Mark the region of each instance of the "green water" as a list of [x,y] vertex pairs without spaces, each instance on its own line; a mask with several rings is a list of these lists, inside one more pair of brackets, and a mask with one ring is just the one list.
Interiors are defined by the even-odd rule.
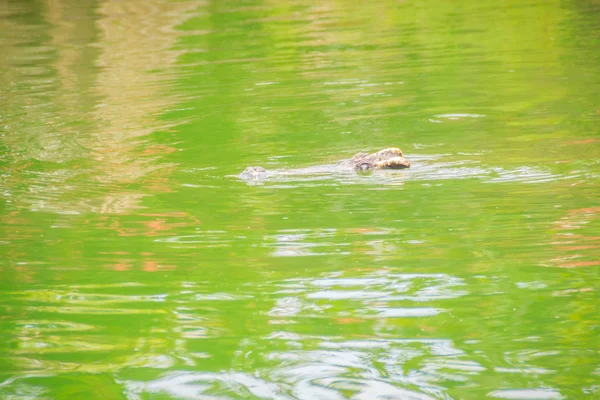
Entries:
[[[600,6],[596,1],[489,1],[232,1],[0,0],[0,399],[335,399],[600,399],[600,43]],[[401,147],[413,168],[362,175],[347,173],[279,177],[248,183],[235,177],[249,164],[279,170],[331,163],[359,152],[391,147]]]

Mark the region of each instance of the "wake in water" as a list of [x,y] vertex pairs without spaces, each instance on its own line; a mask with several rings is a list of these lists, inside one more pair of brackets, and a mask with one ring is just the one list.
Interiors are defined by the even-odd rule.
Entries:
[[486,183],[518,182],[531,184],[551,182],[564,179],[572,179],[578,177],[577,173],[557,174],[543,168],[524,166],[511,169],[496,167],[482,166],[480,161],[473,160],[451,161],[439,161],[450,157],[446,154],[439,154],[435,155],[411,155],[410,160],[412,165],[410,169],[394,170],[376,170],[365,174],[345,169],[337,168],[335,164],[314,167],[294,169],[269,169],[262,179],[244,180],[248,185],[267,185],[279,188],[291,188],[301,186],[315,186],[348,184],[400,185],[408,181],[435,181],[453,179],[479,179]]

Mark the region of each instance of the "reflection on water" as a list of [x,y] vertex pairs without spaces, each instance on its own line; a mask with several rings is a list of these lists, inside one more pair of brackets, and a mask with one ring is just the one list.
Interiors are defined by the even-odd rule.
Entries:
[[[391,274],[386,270],[365,274],[332,273],[319,279],[291,279],[279,282],[261,282],[266,292],[258,293],[250,282],[235,293],[211,292],[209,287],[190,282],[178,287],[159,288],[140,285],[81,285],[42,291],[15,292],[10,295],[27,304],[30,311],[46,318],[60,312],[61,318],[16,320],[16,342],[8,355],[14,365],[34,376],[49,370],[66,372],[76,368],[74,364],[33,363],[34,358],[52,354],[89,353],[99,354],[131,352],[116,371],[112,365],[97,362],[76,367],[81,372],[123,371],[132,366],[174,371],[147,382],[119,378],[129,396],[151,393],[166,393],[177,398],[201,399],[211,395],[238,396],[248,393],[264,398],[341,398],[346,393],[356,393],[359,398],[385,398],[389,396],[413,396],[401,398],[432,398],[445,392],[442,383],[448,379],[461,381],[483,369],[477,362],[466,360],[465,352],[456,348],[450,339],[389,338],[390,320],[409,318],[434,318],[442,309],[444,301],[468,294],[459,288],[465,284],[459,279],[441,274]],[[235,345],[231,369],[218,373],[201,373],[179,370],[182,366],[199,367],[208,359],[216,357],[215,350],[197,341],[211,338]],[[221,318],[231,306],[252,311],[257,316],[262,315],[263,324],[248,327],[249,335],[239,338],[234,324]],[[136,322],[137,339],[111,341],[105,330],[119,328],[124,335],[126,326],[97,318],[124,315]],[[382,334],[379,338],[351,334],[348,340],[328,327],[332,324],[340,327],[367,324]],[[327,321],[321,329],[315,329],[309,334],[294,330],[294,325],[305,326],[312,319]],[[172,321],[169,329],[149,326],[144,322],[156,318]],[[258,372],[251,374],[234,371],[246,365],[255,365]],[[439,307],[429,308],[414,304],[434,301]],[[426,361],[431,356],[445,359],[414,364],[416,360]],[[272,343],[270,351],[256,352],[256,348],[264,348],[267,343]],[[169,343],[179,343],[172,350]],[[84,317],[89,323],[77,322]]]
[[[39,15],[46,23],[25,24],[18,17],[34,11],[25,3],[11,3],[14,13],[5,18],[14,34],[6,59],[21,76],[9,80],[27,88],[13,87],[8,94],[8,109],[21,116],[9,120],[5,137],[12,151],[2,157],[16,167],[3,177],[4,187],[10,188],[6,195],[15,207],[64,214],[93,212],[122,214],[138,207],[147,190],[169,190],[162,181],[168,164],[156,162],[161,154],[168,154],[176,149],[163,145],[156,146],[141,139],[160,129],[168,129],[172,124],[157,121],[157,117],[166,109],[173,106],[173,99],[164,94],[169,75],[148,72],[172,68],[178,53],[170,50],[180,35],[173,27],[182,22],[194,5],[184,2],[167,4],[159,0],[137,4],[108,1],[97,7],[86,5],[72,6],[61,1],[50,1]],[[126,185],[142,183],[142,190],[130,190]]]
[[[422,399],[450,398],[447,388],[457,384],[467,385],[491,374],[525,377],[532,383],[542,376],[556,374],[555,368],[540,366],[540,359],[561,355],[558,351],[515,350],[504,354],[504,361],[492,361],[475,350],[478,340],[460,341],[435,337],[436,321],[455,298],[469,296],[461,279],[441,274],[396,274],[383,270],[370,273],[331,273],[316,279],[290,279],[279,282],[262,282],[260,293],[249,283],[235,293],[211,292],[209,286],[189,282],[177,288],[139,285],[79,285],[53,291],[14,293],[10,296],[21,298],[41,319],[15,320],[16,340],[7,355],[13,366],[27,373],[21,379],[4,382],[25,391],[29,380],[42,378],[49,372],[112,372],[120,375],[116,382],[130,399],[153,394],[185,399],[257,397],[271,399],[407,398]],[[111,363],[96,362],[90,363],[53,362],[45,356],[74,353],[85,355],[120,354],[121,360],[118,368]],[[211,338],[232,350],[232,362],[219,372],[199,372],[216,361],[220,348],[213,348]],[[239,327],[222,317],[235,309],[248,311],[236,313],[244,321],[250,322],[248,312],[254,315],[245,335],[239,337]],[[562,398],[559,391],[543,385],[522,390],[535,398]],[[146,368],[155,377],[142,381],[127,377],[129,368]],[[117,320],[98,319],[111,314],[116,316],[127,314],[133,325],[125,326]],[[517,394],[518,390],[497,390],[487,395],[500,398]],[[127,339],[126,331],[133,328],[138,333]],[[423,307],[422,302],[433,302],[437,307]],[[157,318],[164,320],[162,324],[147,324]],[[414,332],[409,321],[415,321],[419,329]],[[62,317],[45,319],[59,312]],[[88,323],[77,322],[83,317]]]
[[[12,399],[416,399],[529,399],[598,398],[598,268],[600,264],[598,158],[598,5],[584,2],[400,2],[166,1],[0,1],[0,353],[0,398]],[[335,169],[331,162],[390,146],[402,147],[412,168],[361,175]],[[274,172],[268,180],[244,183],[236,177],[246,166],[259,164]]]

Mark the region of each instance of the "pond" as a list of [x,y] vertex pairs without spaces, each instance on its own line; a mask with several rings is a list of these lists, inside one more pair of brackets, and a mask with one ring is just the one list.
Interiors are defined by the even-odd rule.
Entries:
[[[16,1],[0,1],[0,399],[357,399],[589,399],[600,397],[600,73],[600,4],[586,1],[425,2],[386,0],[376,2],[280,0]],[[389,147],[401,147],[412,168],[360,174],[323,168],[318,173],[288,174],[284,171],[328,164]],[[237,176],[248,166],[259,165],[276,174],[261,180],[242,180]]]

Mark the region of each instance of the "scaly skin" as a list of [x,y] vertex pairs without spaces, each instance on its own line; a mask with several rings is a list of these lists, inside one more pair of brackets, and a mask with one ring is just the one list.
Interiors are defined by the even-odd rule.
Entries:
[[359,153],[352,158],[352,161],[354,169],[363,171],[377,169],[401,169],[410,167],[410,162],[404,158],[401,149],[397,148],[387,148],[372,154]]

